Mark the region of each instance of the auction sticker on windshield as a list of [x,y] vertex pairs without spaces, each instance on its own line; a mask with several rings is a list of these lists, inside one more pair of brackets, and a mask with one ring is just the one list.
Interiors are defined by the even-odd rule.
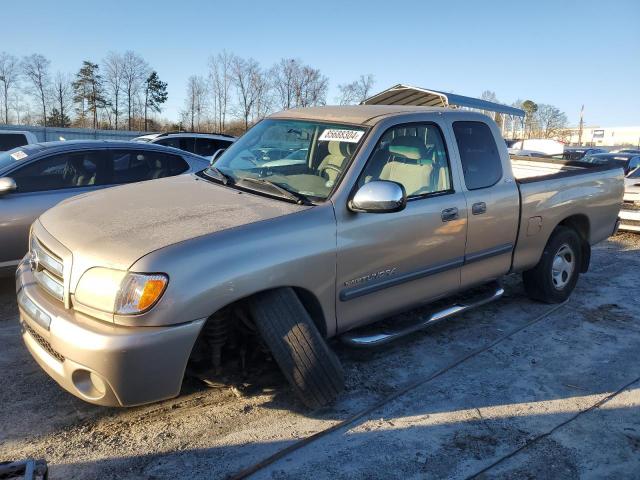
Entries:
[[326,129],[319,138],[319,141],[336,141],[352,143],[358,143],[364,134],[364,131],[358,130],[334,129]]
[[23,159],[27,157],[28,155],[23,151],[18,151],[11,154],[10,155],[14,160],[18,161]]

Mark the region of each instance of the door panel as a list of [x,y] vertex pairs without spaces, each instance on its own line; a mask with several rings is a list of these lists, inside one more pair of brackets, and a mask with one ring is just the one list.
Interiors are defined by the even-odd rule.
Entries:
[[84,150],[80,151],[71,151],[39,158],[8,173],[16,181],[17,191],[0,198],[0,236],[3,246],[0,252],[0,264],[14,262],[22,258],[28,250],[28,237],[30,226],[40,214],[67,198],[100,188],[101,178],[104,174],[104,162],[99,151]]
[[[519,198],[517,188],[514,182],[505,183],[501,182],[492,187],[466,192],[467,204],[470,210],[468,217],[467,238],[465,255],[466,259],[461,278],[461,287],[468,287],[505,274],[510,270],[512,254],[515,244],[519,218]],[[486,212],[473,215],[472,211],[473,205],[481,202],[485,203]]]
[[67,198],[97,189],[102,187],[79,187],[52,191],[24,193],[12,193],[0,198],[0,237],[2,241],[2,247],[0,251],[0,264],[18,261],[28,252],[28,237],[31,224],[45,211]]
[[[463,259],[466,231],[466,206],[462,192],[410,201],[404,211],[385,214],[353,214],[351,218],[338,223],[337,286],[337,312],[340,332],[357,326],[424,303],[457,290],[460,283],[460,269]],[[458,219],[442,222],[442,211],[449,208],[458,208]]]
[[467,210],[464,193],[453,191],[453,178],[441,128],[435,122],[418,122],[392,126],[381,135],[355,187],[360,187],[370,181],[391,181],[401,184],[409,197],[406,208],[400,212],[380,214],[347,212],[337,221],[337,309],[339,330],[343,331],[428,302],[457,290],[460,283],[460,269],[463,263],[466,234]]
[[465,261],[461,276],[461,288],[469,287],[506,274],[509,270],[519,222],[519,195],[517,186],[506,169],[509,163],[502,158],[495,140],[497,134],[486,123],[478,121],[453,122],[453,130],[461,162],[463,177],[466,188],[465,197],[469,209]]

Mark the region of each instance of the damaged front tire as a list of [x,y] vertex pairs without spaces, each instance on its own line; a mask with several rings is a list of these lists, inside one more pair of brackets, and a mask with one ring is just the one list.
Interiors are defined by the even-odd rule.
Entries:
[[299,399],[309,408],[318,408],[333,402],[344,388],[344,380],[342,368],[336,356],[329,348],[292,288],[281,288],[260,293],[251,298],[248,303],[249,311],[264,341]]

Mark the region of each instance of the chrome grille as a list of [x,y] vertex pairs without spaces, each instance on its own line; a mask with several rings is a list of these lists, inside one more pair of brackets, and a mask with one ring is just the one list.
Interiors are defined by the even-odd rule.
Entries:
[[39,286],[50,295],[59,300],[64,301],[63,260],[41,245],[37,238],[32,235],[30,242],[30,265],[35,279]]

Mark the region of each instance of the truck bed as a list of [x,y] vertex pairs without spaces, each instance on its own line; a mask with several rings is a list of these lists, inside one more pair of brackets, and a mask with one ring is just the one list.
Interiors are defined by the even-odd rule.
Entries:
[[512,271],[521,271],[531,268],[538,262],[546,242],[556,225],[567,219],[578,223],[584,231],[585,240],[592,245],[609,237],[614,230],[624,193],[623,170],[615,166],[557,160],[541,157],[525,157],[511,156],[512,169],[520,192],[520,226],[512,266]]
[[582,162],[573,162],[541,157],[510,156],[514,177],[520,183],[543,180],[555,177],[559,175],[566,176],[594,171],[595,168],[599,171],[611,169],[611,167],[604,165],[599,165]]

